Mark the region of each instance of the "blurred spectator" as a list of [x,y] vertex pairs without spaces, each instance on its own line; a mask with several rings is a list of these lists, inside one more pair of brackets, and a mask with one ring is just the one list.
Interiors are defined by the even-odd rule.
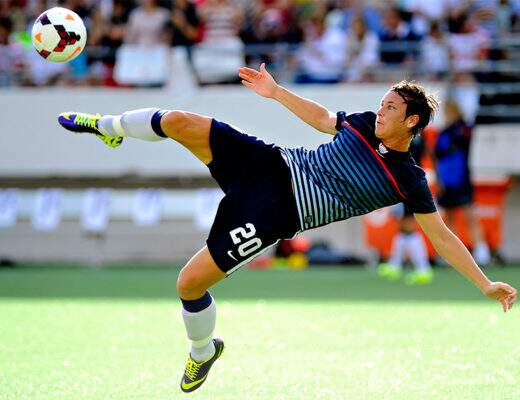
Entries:
[[489,45],[489,36],[482,30],[477,28],[475,21],[470,19],[467,13],[458,14],[454,13],[448,19],[449,34],[448,43],[452,66],[455,72],[461,73],[474,71],[487,56]]
[[[185,53],[179,53],[178,49],[174,55],[176,60],[182,60],[182,64],[187,72],[189,71],[192,83],[200,82],[200,79],[194,66],[192,48],[201,39],[202,27],[195,4],[189,0],[175,0],[172,8],[170,20],[168,24],[168,29],[170,36],[170,44],[174,47],[181,47],[185,49]],[[181,80],[188,80],[180,74],[179,67],[177,63],[175,72],[177,83]]]
[[440,189],[438,203],[446,212],[446,223],[453,231],[455,210],[462,209],[466,219],[469,224],[475,259],[479,263],[484,265],[490,263],[490,253],[480,225],[477,220],[473,206],[473,187],[469,163],[469,159],[472,129],[464,120],[458,104],[454,101],[447,100],[444,107],[445,119],[445,126],[440,133],[435,148],[435,154],[438,182]]
[[252,17],[251,32],[248,40],[254,43],[266,43],[293,42],[294,36],[291,35],[294,31],[293,27],[297,24],[291,2],[288,0],[259,0],[256,4]]
[[12,21],[7,17],[0,17],[0,87],[12,86],[12,85],[20,83],[25,63],[24,54],[24,50],[21,44],[12,40]]
[[423,71],[427,74],[430,79],[438,80],[446,76],[449,68],[449,54],[447,48],[446,38],[438,21],[432,21],[429,33],[422,42],[421,51],[421,66]]
[[347,61],[346,79],[350,81],[364,81],[368,80],[370,71],[379,61],[379,40],[377,36],[374,32],[369,31],[362,16],[355,16],[352,21],[350,30],[348,34],[347,45],[348,63]]
[[440,21],[444,19],[448,13],[450,6],[452,6],[462,2],[459,0],[440,0],[436,1],[428,0],[405,0],[400,3],[405,11],[410,14],[410,24],[413,31],[419,33],[422,37],[432,30],[430,24],[434,21]]
[[239,35],[243,20],[243,9],[229,0],[209,0],[200,7],[199,11],[205,26],[202,42],[196,47],[193,57],[194,65],[201,83],[235,83],[239,82],[236,72],[239,67],[244,64],[244,45]]
[[272,67],[278,61],[282,62],[286,60],[278,60],[279,56],[286,56],[286,52],[279,54],[280,47],[266,47],[257,45],[270,45],[278,43],[286,43],[293,44],[301,42],[303,36],[301,30],[300,24],[296,17],[295,10],[293,4],[290,0],[258,0],[250,11],[250,14],[246,20],[241,33],[241,37],[245,44],[249,46],[248,53],[246,59],[246,64],[258,65],[263,62]]
[[296,83],[335,83],[340,82],[343,78],[344,70],[347,60],[347,36],[345,32],[335,27],[328,28],[325,24],[325,17],[316,14],[307,24],[304,29],[304,35],[305,39],[298,52],[297,56],[299,63],[299,72],[296,78]]
[[370,2],[359,0],[337,0],[328,13],[326,19],[326,25],[332,27],[336,27],[341,29],[346,32],[351,28],[351,24],[353,19],[358,16],[362,17],[369,31],[378,32],[381,30],[381,13],[379,8],[384,3],[376,1]]
[[168,10],[158,6],[156,0],[140,0],[139,3],[142,4],[131,12],[129,18],[124,39],[125,44],[152,46],[158,45],[166,42],[165,29],[167,23],[170,19],[170,14]]
[[200,39],[201,35],[201,24],[196,9],[195,4],[188,0],[175,0],[173,5],[169,24],[169,28],[171,36],[170,42],[172,46],[186,46],[188,49]]
[[113,7],[109,22],[104,30],[103,35],[100,40],[99,45],[101,45],[105,51],[101,59],[109,66],[113,66],[115,62],[115,52],[123,43],[126,30],[126,25],[128,21],[130,13],[130,9],[128,5],[130,2],[127,0],[114,0]]
[[200,8],[200,14],[205,24],[203,42],[217,42],[221,43],[225,41],[238,39],[243,20],[243,11],[238,5],[234,4],[229,0],[207,0]]
[[387,8],[384,12],[383,27],[380,36],[381,45],[380,58],[384,64],[397,65],[401,64],[414,58],[417,54],[417,48],[420,38],[402,18],[398,8]]

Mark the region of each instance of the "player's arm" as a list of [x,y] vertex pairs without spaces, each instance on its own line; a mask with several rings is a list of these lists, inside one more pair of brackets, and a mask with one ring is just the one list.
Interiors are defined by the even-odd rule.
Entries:
[[510,310],[516,299],[516,289],[505,283],[499,282],[491,282],[477,265],[470,253],[459,239],[444,223],[438,212],[424,214],[415,214],[415,218],[433,245],[438,254],[442,257],[458,271],[477,286],[487,297],[498,300],[502,305],[504,311]]
[[273,77],[266,69],[263,62],[258,71],[254,69],[243,67],[239,69],[239,76],[242,80],[242,84],[264,97],[274,99],[283,105],[302,120],[319,131],[331,134],[336,134],[336,125],[337,119],[336,114],[331,112],[323,106],[311,100],[302,97],[277,84]]

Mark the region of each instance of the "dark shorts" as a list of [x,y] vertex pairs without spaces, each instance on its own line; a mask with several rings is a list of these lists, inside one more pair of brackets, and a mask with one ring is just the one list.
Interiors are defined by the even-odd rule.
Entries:
[[208,249],[218,267],[226,273],[230,273],[282,239],[293,237],[300,229],[295,199],[292,189],[290,170],[277,147],[245,134],[226,124],[213,119],[210,134],[210,145],[214,159],[207,167],[225,194],[219,205],[218,210],[207,240]]
[[437,201],[440,207],[447,209],[451,209],[468,205],[473,203],[473,187],[470,181],[458,187],[454,188],[444,188],[439,194]]

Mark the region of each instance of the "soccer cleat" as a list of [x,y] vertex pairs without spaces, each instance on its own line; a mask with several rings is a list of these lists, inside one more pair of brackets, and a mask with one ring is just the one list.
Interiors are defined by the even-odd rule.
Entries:
[[98,114],[91,114],[71,112],[67,112],[59,114],[58,121],[61,126],[70,131],[77,133],[89,133],[96,136],[108,146],[112,148],[117,148],[122,142],[124,137],[116,136],[110,136],[103,133],[99,130],[97,124],[102,115]]
[[215,348],[215,354],[209,360],[199,363],[194,360],[190,356],[187,362],[184,374],[180,385],[182,392],[191,392],[199,388],[203,384],[207,377],[210,369],[214,362],[219,358],[223,351],[224,347],[224,342],[218,338],[214,338],[213,341]]
[[378,270],[378,275],[382,278],[392,281],[396,281],[400,279],[402,274],[402,272],[401,268],[396,267],[391,264],[387,263],[383,263],[379,265]]
[[423,271],[415,271],[408,274],[405,278],[405,284],[412,286],[415,285],[424,285],[428,284],[432,282],[434,277],[433,271],[430,269],[431,270]]

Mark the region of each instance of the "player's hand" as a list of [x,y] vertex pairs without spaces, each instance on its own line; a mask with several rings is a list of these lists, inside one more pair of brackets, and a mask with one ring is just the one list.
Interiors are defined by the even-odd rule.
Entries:
[[486,296],[492,299],[498,300],[502,305],[504,312],[505,312],[511,309],[516,299],[517,293],[516,289],[512,287],[506,283],[500,282],[492,282],[483,288],[482,291]]
[[262,63],[258,71],[247,67],[243,67],[239,69],[238,74],[242,80],[242,84],[247,87],[251,89],[261,96],[269,98],[273,98],[277,90],[278,86],[271,74],[267,71],[265,67],[265,63]]

